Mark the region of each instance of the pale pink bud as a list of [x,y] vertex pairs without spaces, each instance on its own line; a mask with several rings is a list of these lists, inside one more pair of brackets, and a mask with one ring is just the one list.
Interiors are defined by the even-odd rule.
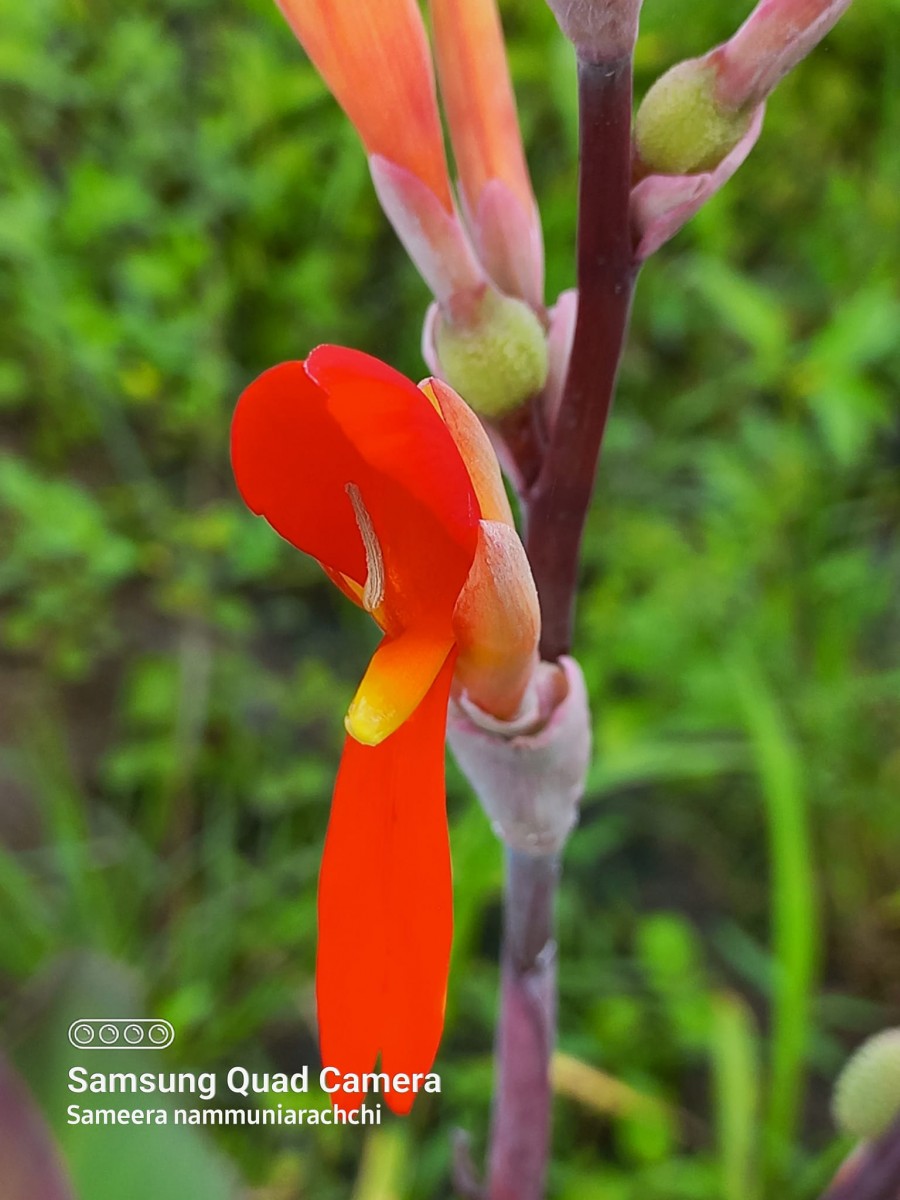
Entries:
[[729,40],[703,56],[677,64],[657,80],[643,99],[635,118],[635,152],[641,179],[632,192],[632,219],[639,263],[665,242],[726,182],[746,157],[759,135],[765,99],[785,75],[827,34],[852,0],[761,0],[749,18]]
[[505,293],[522,299],[538,312],[543,310],[544,263],[543,240],[537,204],[525,200],[501,179],[491,179],[483,185],[474,206],[470,207],[467,197],[463,197],[463,210],[474,239],[481,262],[490,276]]
[[474,255],[466,234],[455,210],[447,210],[433,190],[411,171],[380,155],[372,154],[369,160],[371,175],[380,204],[413,262],[441,306],[460,319],[465,319],[465,309],[480,301],[486,286],[485,276]]
[[851,0],[762,0],[731,39],[708,56],[717,74],[716,95],[721,104],[734,109],[758,104],[770,94],[783,77],[823,39],[850,5]]
[[547,339],[549,373],[542,396],[542,403],[548,427],[553,428],[562,399],[573,345],[578,306],[578,289],[569,289],[560,294],[555,305],[548,311],[549,327]]

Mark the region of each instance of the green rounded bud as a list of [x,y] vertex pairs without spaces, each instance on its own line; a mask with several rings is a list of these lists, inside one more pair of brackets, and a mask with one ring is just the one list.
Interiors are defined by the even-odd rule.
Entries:
[[885,1131],[900,1114],[900,1029],[895,1028],[881,1032],[865,1042],[848,1062],[837,1081],[832,1104],[835,1121],[843,1131],[861,1139],[875,1138]]
[[519,407],[544,387],[548,372],[548,355],[546,335],[535,313],[522,301],[489,289],[481,303],[477,318],[471,325],[453,325],[441,316],[436,323],[434,345],[446,380],[475,411],[486,417],[499,417]]
[[718,166],[747,132],[753,115],[752,107],[745,110],[729,110],[720,106],[715,99],[716,74],[713,68],[697,60],[688,60],[673,67],[655,82],[644,97],[635,119],[635,142],[641,161],[650,171],[668,174],[690,174],[711,170]]

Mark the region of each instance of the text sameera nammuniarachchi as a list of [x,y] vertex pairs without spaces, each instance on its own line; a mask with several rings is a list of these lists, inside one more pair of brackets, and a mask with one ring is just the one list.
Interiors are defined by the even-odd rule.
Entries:
[[[73,1103],[67,1107],[68,1125],[168,1124],[209,1125],[314,1124],[381,1124],[382,1105],[363,1102],[357,1107],[300,1108],[268,1099],[263,1106],[207,1107],[220,1093],[217,1072],[92,1072],[81,1066],[72,1066],[68,1073],[68,1091],[74,1094],[195,1096],[205,1104],[195,1108],[109,1108]],[[379,1096],[390,1090],[399,1094],[440,1093],[441,1085],[439,1074],[341,1073],[337,1068],[324,1067],[315,1081],[326,1095],[341,1091],[347,1096]],[[309,1067],[292,1074],[250,1071],[240,1065],[229,1068],[224,1079],[226,1093],[241,1097],[307,1094],[310,1090]]]

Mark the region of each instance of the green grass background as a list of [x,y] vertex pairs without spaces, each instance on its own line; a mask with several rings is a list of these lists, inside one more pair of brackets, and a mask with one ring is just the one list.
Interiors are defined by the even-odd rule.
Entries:
[[[62,1139],[82,1200],[251,1196],[258,1200],[401,1200],[448,1196],[449,1131],[461,1124],[484,1151],[497,978],[499,846],[451,766],[457,933],[441,1068],[445,1091],[367,1137],[341,1130],[227,1132],[205,1145],[87,1137],[62,1125],[67,1047],[61,1021],[73,994],[170,1018],[179,1031],[167,1067],[289,1069],[314,1060],[314,886],[345,708],[375,635],[315,569],[247,514],[230,481],[226,437],[235,396],[258,371],[326,340],[368,349],[417,378],[425,291],[378,210],[357,141],[268,0],[0,0],[0,837],[0,1009],[6,1047],[17,1057]],[[550,1194],[559,1200],[802,1200],[816,1196],[845,1150],[828,1116],[830,1086],[850,1046],[900,1016],[900,569],[898,216],[900,212],[900,3],[859,0],[825,44],[777,90],[760,144],[736,178],[643,272],[586,547],[577,644],[593,696],[596,754],[581,824],[568,849],[560,913],[561,1049],[661,1104],[628,1103],[591,1075],[586,1098],[558,1098]],[[549,297],[572,284],[576,118],[571,58],[541,0],[503,3],[528,153],[546,229]],[[636,73],[639,93],[666,67],[725,38],[749,8],[736,0],[647,0]]]

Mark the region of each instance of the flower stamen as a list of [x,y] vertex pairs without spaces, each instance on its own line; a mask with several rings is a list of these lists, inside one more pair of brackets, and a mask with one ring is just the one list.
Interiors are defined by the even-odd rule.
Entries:
[[383,555],[371,517],[362,498],[360,489],[355,483],[349,482],[345,488],[353,508],[355,517],[363,543],[366,557],[367,575],[362,597],[363,608],[369,613],[373,613],[383,604],[385,593],[385,576]]

